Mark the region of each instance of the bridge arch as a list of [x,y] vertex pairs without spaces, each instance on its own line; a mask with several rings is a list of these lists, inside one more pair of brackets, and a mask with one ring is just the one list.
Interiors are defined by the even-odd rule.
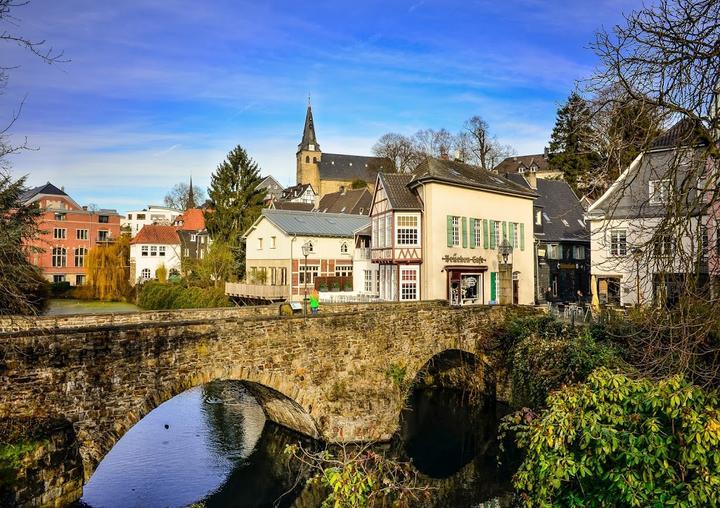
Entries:
[[[77,438],[83,462],[84,482],[88,481],[98,465],[120,439],[126,433],[149,413],[163,403],[192,388],[216,381],[239,381],[257,401],[268,420],[315,439],[321,438],[318,426],[311,414],[312,400],[303,390],[276,373],[264,373],[258,369],[232,365],[224,368],[210,367],[203,368],[162,381],[138,396],[135,410],[112,416],[112,428],[100,429],[97,425],[87,428],[80,422]],[[308,404],[307,409],[302,403]]]
[[458,348],[449,348],[436,353],[423,364],[417,371],[412,382],[409,386],[409,390],[417,386],[434,386],[464,389],[470,387],[476,390],[480,390],[489,395],[495,395],[495,379],[492,362],[487,355]]

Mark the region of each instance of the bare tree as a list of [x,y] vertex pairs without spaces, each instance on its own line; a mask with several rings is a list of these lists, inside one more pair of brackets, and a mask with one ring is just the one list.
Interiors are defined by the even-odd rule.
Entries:
[[511,155],[514,150],[508,145],[502,145],[497,138],[489,133],[489,127],[486,121],[477,114],[467,120],[464,125],[464,132],[459,135],[468,138],[468,154],[471,158],[466,160],[486,169],[492,169],[503,159]]
[[444,128],[438,130],[430,129],[419,130],[415,133],[412,138],[414,148],[417,154],[421,154],[422,158],[427,157],[436,157],[449,156],[454,145],[454,136]]
[[[720,379],[720,272],[720,178],[720,160],[718,94],[720,90],[720,3],[715,0],[662,0],[628,15],[622,25],[598,33],[593,47],[600,60],[598,73],[585,84],[585,92],[596,97],[597,111],[625,106],[621,119],[622,129],[646,138],[638,141],[646,147],[626,168],[627,152],[620,143],[607,153],[605,170],[609,174],[624,169],[604,198],[590,209],[589,214],[596,219],[592,234],[599,242],[608,244],[610,255],[597,266],[604,273],[621,272],[634,275],[635,280],[622,282],[624,292],[637,293],[636,301],[647,304],[638,316],[638,330],[626,340],[636,364],[646,374],[655,376],[681,371],[699,383],[716,384]],[[660,136],[642,126],[649,112],[667,120],[673,127]],[[614,93],[603,95],[610,88]]]
[[414,148],[412,140],[405,136],[395,133],[387,133],[380,138],[375,144],[372,149],[375,156],[388,158],[393,161],[396,171],[403,173],[407,173],[412,171],[418,163],[418,155]]
[[193,185],[192,188],[192,194],[191,196],[189,184],[182,182],[175,185],[164,197],[164,203],[167,207],[183,211],[190,208],[194,208],[199,204],[205,202],[205,193],[200,187]]

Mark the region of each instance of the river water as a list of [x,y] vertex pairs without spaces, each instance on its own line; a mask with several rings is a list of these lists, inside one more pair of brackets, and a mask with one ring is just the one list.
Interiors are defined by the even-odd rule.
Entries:
[[[286,445],[302,441],[305,446],[317,446],[299,435],[265,420],[262,409],[239,382],[225,381],[212,383],[186,391],[156,408],[125,434],[99,465],[84,489],[84,495],[78,506],[93,507],[181,507],[201,502],[207,507],[259,507],[312,506],[317,504],[304,488],[305,478],[283,452]],[[384,449],[395,456],[412,462],[428,483],[435,487],[436,506],[471,506],[508,492],[511,470],[497,467],[496,425],[498,416],[506,411],[504,407],[472,406],[460,392],[444,389],[418,389],[413,392],[401,417],[402,429],[396,441]]]

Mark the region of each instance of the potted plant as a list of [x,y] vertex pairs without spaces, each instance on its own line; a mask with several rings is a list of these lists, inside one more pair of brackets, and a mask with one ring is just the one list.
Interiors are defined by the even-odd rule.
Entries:
[[323,282],[319,284],[319,291],[322,292],[326,292],[328,291],[328,287],[327,283]]
[[338,291],[340,290],[340,286],[339,282],[333,282],[331,286],[331,291]]
[[344,285],[344,291],[349,292],[350,292],[353,290],[353,286],[351,282],[346,282]]

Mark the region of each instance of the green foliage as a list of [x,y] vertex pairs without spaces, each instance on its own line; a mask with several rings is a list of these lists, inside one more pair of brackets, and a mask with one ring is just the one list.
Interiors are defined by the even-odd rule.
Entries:
[[351,190],[352,189],[361,189],[369,187],[367,182],[363,180],[358,178],[358,179],[353,180],[350,185]]
[[585,327],[575,327],[546,314],[525,316],[509,314],[492,332],[495,347],[499,354],[498,363],[506,365],[512,380],[513,402],[518,406],[542,407],[548,394],[564,385],[584,381],[589,374],[598,367],[606,367],[611,368],[626,367],[614,344],[610,341],[598,340]]
[[586,330],[572,330],[564,337],[544,337],[540,335],[531,335],[519,343],[514,349],[511,359],[511,372],[514,403],[535,408],[542,407],[548,394],[564,385],[584,381],[591,372],[599,367],[614,368],[622,364],[614,348],[608,344],[598,343]]
[[233,251],[226,243],[220,242],[214,242],[210,247],[207,254],[196,266],[197,273],[200,279],[207,284],[212,284],[218,287],[223,287],[225,281],[232,281],[235,267],[235,260]]
[[241,146],[237,146],[227,154],[226,160],[219,164],[211,179],[211,183],[208,193],[212,211],[205,214],[206,224],[213,239],[227,245],[233,251],[235,263],[234,272],[238,278],[243,278],[245,273],[245,244],[240,238],[260,215],[265,191],[257,188],[261,178],[258,165]]
[[162,283],[148,280],[142,287],[138,296],[138,306],[147,310],[200,308],[227,307],[231,305],[229,300],[222,289],[212,287],[208,288],[197,287],[174,283]]
[[25,205],[20,198],[25,189],[25,177],[14,180],[2,168],[2,156],[0,159],[0,314],[19,314],[26,315],[39,313],[45,308],[49,294],[49,287],[39,270],[31,264],[28,257],[38,253],[40,249],[33,247],[29,247],[38,234],[37,221],[41,212],[35,204]]
[[384,371],[389,380],[390,379],[397,388],[402,391],[405,387],[405,378],[407,370],[407,367],[404,365],[393,363]]
[[597,166],[599,159],[593,148],[593,142],[592,113],[587,102],[574,91],[565,103],[558,111],[549,146],[550,154],[549,163],[553,169],[561,171],[565,180],[577,191],[579,183],[587,177]]
[[22,441],[10,444],[6,443],[4,444],[0,443],[0,487],[14,483],[16,479],[17,473],[21,466],[23,459],[48,442],[47,440],[35,440],[31,441]]
[[715,506],[720,504],[720,400],[716,391],[705,391],[677,376],[656,382],[648,379],[633,380],[600,368],[588,378],[587,383],[565,388],[548,396],[548,409],[535,418],[516,416],[511,426],[515,430],[518,444],[527,454],[513,481],[524,506]]

